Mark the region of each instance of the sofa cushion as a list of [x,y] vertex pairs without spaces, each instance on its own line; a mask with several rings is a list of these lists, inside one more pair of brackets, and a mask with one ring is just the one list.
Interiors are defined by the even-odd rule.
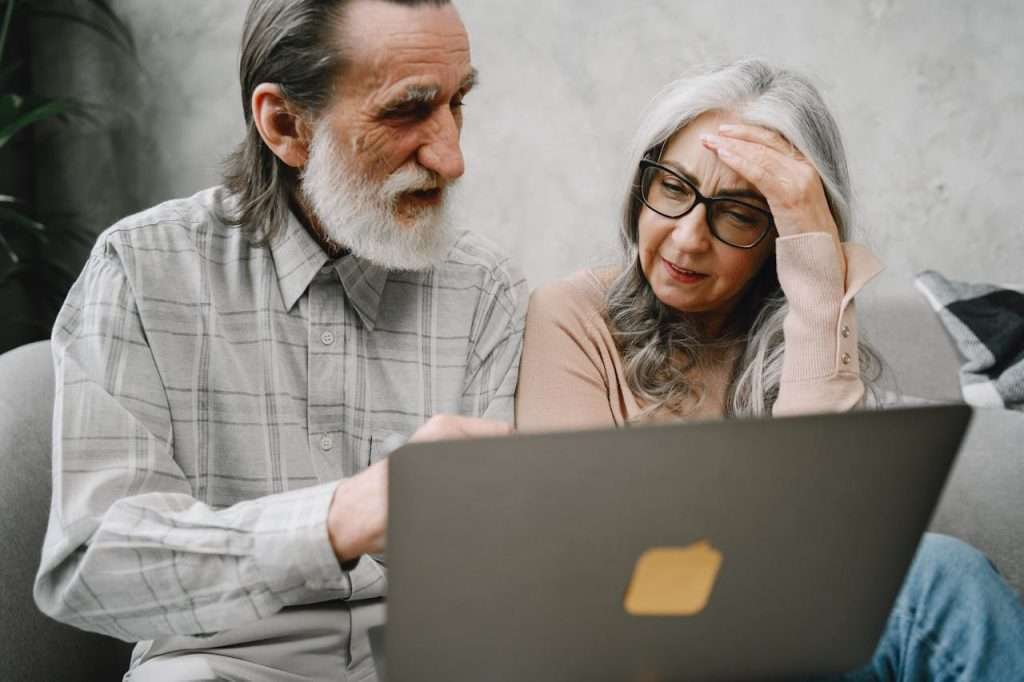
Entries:
[[961,538],[983,551],[1019,593],[1024,594],[1024,414],[1004,409],[975,409],[971,425],[932,522],[932,530]]
[[915,284],[927,299],[944,326],[964,361],[960,369],[962,393],[968,404],[985,407],[1004,407],[1024,411],[1024,292],[992,285],[951,281],[934,271],[925,271],[917,276]]
[[[1000,409],[976,409],[973,421],[934,517],[931,529],[953,535],[973,545],[988,555],[1017,591],[1024,593],[1024,422],[1024,414]],[[960,357],[934,310],[907,279],[865,294],[858,302],[858,314],[863,337],[881,354],[886,366],[886,376],[882,383],[883,390],[899,395],[903,404],[919,404],[923,402],[963,402],[959,379]]]
[[50,470],[53,379],[49,342],[40,342],[15,349],[0,356],[0,451],[0,535],[5,549],[0,555],[0,641],[4,642],[6,654],[0,657],[0,680],[119,680],[128,666],[131,646],[113,639],[81,631],[49,619],[36,609],[32,596],[32,587],[40,556],[48,515],[51,485]]
[[862,339],[871,345],[881,356],[885,364],[886,374],[883,383],[886,388],[902,395],[946,402],[962,400],[958,378],[959,358],[941,323],[927,302],[907,282],[867,292],[858,299],[857,310]]

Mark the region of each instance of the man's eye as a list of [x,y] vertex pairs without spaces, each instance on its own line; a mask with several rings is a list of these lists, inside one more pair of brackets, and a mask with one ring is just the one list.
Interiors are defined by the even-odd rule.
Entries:
[[428,105],[420,103],[410,103],[412,104],[401,105],[386,109],[383,113],[383,118],[397,120],[406,119],[422,119],[430,117],[431,109]]

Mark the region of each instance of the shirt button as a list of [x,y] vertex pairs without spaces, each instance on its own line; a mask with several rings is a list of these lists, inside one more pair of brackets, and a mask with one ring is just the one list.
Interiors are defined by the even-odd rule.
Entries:
[[850,364],[852,358],[850,354],[848,353],[843,353],[842,357],[841,355],[841,360],[842,364],[846,365]]
[[851,335],[851,330],[849,326],[848,325],[844,325],[841,330],[841,334],[843,338],[847,338]]
[[321,340],[324,345],[330,345],[334,343],[335,339],[334,334],[330,331],[324,331],[321,335]]
[[323,451],[330,451],[333,445],[333,440],[330,436],[325,434],[321,437],[320,442],[320,446]]
[[321,274],[325,274],[325,275],[329,274],[333,271],[333,267],[329,265],[324,265],[326,266],[321,267],[320,272]]

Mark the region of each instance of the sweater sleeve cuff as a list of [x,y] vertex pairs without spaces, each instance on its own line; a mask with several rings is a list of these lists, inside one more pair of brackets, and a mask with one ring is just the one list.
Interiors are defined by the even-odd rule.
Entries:
[[777,239],[778,278],[789,303],[789,311],[785,323],[786,352],[783,369],[783,382],[795,382],[833,376],[840,372],[857,373],[859,365],[857,328],[852,301],[855,294],[882,269],[880,262],[864,247],[854,244],[838,244],[831,235],[824,233],[810,233]]
[[268,499],[255,526],[254,556],[261,574],[270,591],[286,605],[292,605],[348,596],[348,581],[330,545],[327,528],[328,511],[337,483],[333,482],[276,495]]

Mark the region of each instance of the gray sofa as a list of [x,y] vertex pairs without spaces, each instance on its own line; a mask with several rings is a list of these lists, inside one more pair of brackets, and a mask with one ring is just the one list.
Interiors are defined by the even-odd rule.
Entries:
[[[932,522],[932,529],[961,538],[985,552],[1019,593],[1024,593],[1024,413],[1003,409],[978,409],[975,413],[964,444]],[[959,356],[936,315],[909,283],[869,289],[858,300],[858,317],[862,334],[883,357],[890,370],[884,383],[892,391],[902,395],[905,403],[962,401],[958,376]]]
[[[0,641],[5,649],[0,657],[0,680],[118,680],[127,664],[130,646],[111,639],[80,632],[49,620],[37,612],[30,594],[46,522],[50,492],[50,430],[53,387],[48,343],[40,342],[0,355],[0,529],[6,550],[0,557]],[[955,470],[935,516],[932,528],[960,537],[985,551],[1019,591],[1024,585],[1024,414],[1000,410],[978,412]],[[889,385],[910,396],[933,401],[959,401],[957,370],[959,359],[934,315],[908,284],[888,294],[874,294],[861,300],[859,312],[863,332],[887,360],[892,371]]]
[[22,681],[51,680],[83,681],[119,680],[127,667],[131,645],[106,637],[84,632],[48,619],[36,609],[32,596],[32,586],[47,522],[51,487],[50,472],[50,429],[54,390],[49,342],[40,342],[15,349],[0,356],[0,535],[4,548],[0,555],[0,680]]

